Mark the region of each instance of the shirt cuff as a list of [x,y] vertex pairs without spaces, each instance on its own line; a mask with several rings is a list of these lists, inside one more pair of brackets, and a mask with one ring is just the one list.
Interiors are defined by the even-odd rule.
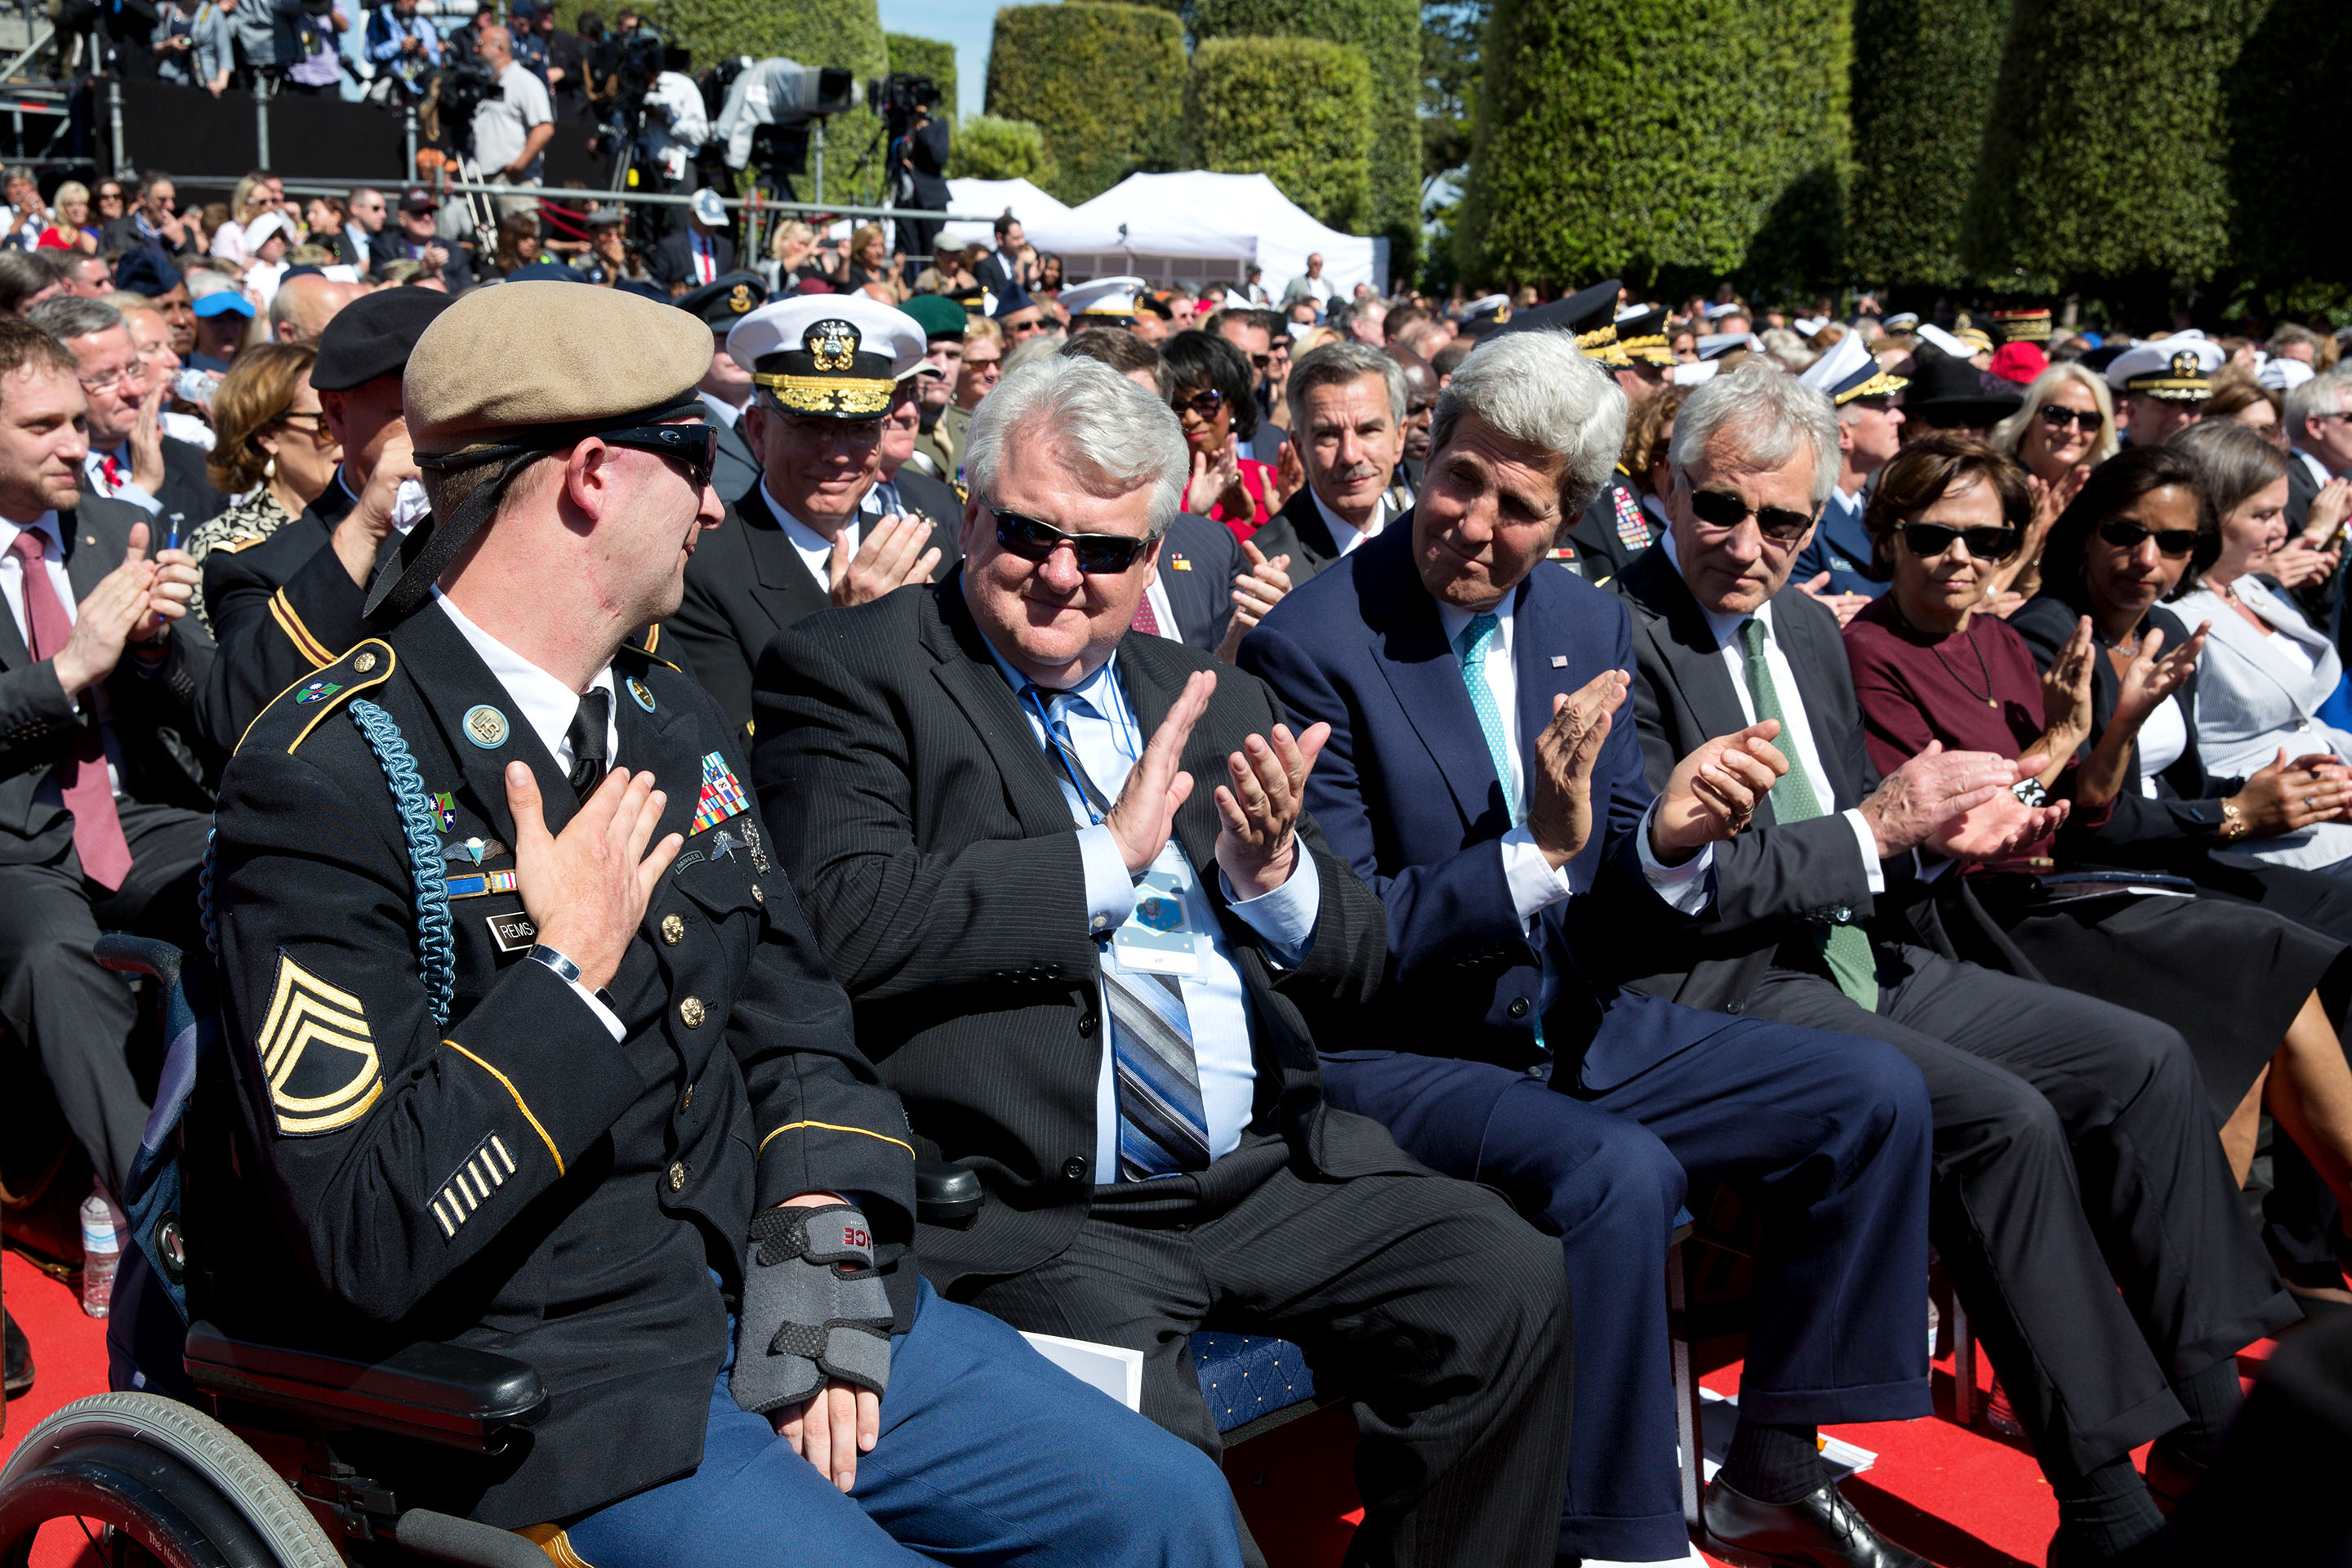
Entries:
[[625,1026],[597,996],[574,979],[563,982],[594,1014],[616,1043],[624,1041],[626,1036]]
[[1657,807],[1654,801],[1637,827],[1637,849],[1644,879],[1664,901],[1679,913],[1691,916],[1704,912],[1714,899],[1713,844],[1706,845],[1691,859],[1680,865],[1669,867],[1657,860],[1653,849],[1651,830]]
[[122,500],[141,507],[152,516],[161,516],[162,505],[160,500],[148,494],[141,486],[126,481],[119,486],[112,499]]
[[1878,852],[1875,835],[1859,808],[1851,808],[1840,814],[1846,819],[1855,834],[1869,890],[1874,895],[1885,892],[1884,870]]
[[1575,860],[1555,869],[1525,825],[1512,828],[1500,842],[1504,871],[1517,916],[1523,925],[1550,906],[1580,891]]
[[1252,900],[1235,900],[1233,889],[1221,868],[1218,872],[1221,888],[1233,912],[1249,925],[1265,942],[1267,954],[1284,969],[1295,968],[1303,961],[1313,936],[1319,910],[1319,874],[1311,857],[1301,845],[1297,850],[1292,873],[1281,886]]
[[1134,884],[1110,828],[1103,823],[1077,830],[1087,895],[1089,935],[1107,936],[1123,923],[1135,908]]

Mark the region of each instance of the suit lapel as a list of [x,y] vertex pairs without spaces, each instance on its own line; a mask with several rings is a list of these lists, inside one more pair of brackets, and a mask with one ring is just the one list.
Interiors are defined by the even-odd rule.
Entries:
[[1554,579],[1538,565],[1515,593],[1513,660],[1516,679],[1519,747],[1524,773],[1528,769],[1537,742],[1551,721],[1554,697],[1574,691],[1598,671],[1582,669],[1570,641],[1573,627],[1547,592]]
[[77,510],[58,513],[58,522],[68,580],[75,602],[78,605],[121,561],[125,541],[112,537],[113,531],[89,511]]
[[934,614],[924,618],[923,642],[938,661],[934,673],[973,730],[1004,781],[1009,804],[1027,837],[1066,832],[1072,825],[1071,810],[1036,736],[963,602],[960,575],[928,589]]
[[1304,547],[1318,559],[1326,562],[1339,559],[1341,552],[1317,504],[1311,489],[1302,487],[1285,510],[1289,515],[1294,531]]
[[1708,739],[1745,728],[1746,720],[1736,686],[1701,608],[1661,548],[1654,546],[1630,567],[1625,576],[1636,600],[1663,621],[1664,636],[1659,639],[1669,673],[1685,710]]
[[[1841,763],[1857,749],[1849,746],[1847,737],[1831,728],[1832,706],[1826,699],[1834,687],[1843,647],[1824,647],[1822,638],[1828,634],[1817,616],[1793,613],[1784,605],[1773,617],[1774,633],[1801,689],[1793,700],[1801,702],[1831,798],[1821,802],[1824,813],[1842,810],[1860,802],[1867,781],[1841,775]],[[1778,597],[1793,602],[1801,591],[1790,589]],[[1784,694],[1784,707],[1791,699]]]
[[1447,641],[1434,604],[1412,571],[1409,528],[1391,528],[1357,552],[1356,580],[1366,595],[1372,628],[1379,644],[1376,661],[1407,718],[1441,772],[1466,824],[1497,811],[1507,822],[1510,814],[1481,726],[1462,678],[1459,658]]
[[763,591],[751,596],[779,628],[830,606],[829,595],[816,584],[766,497],[763,485],[757,482],[737,505],[738,520],[743,525],[745,546],[751,557],[756,576]]

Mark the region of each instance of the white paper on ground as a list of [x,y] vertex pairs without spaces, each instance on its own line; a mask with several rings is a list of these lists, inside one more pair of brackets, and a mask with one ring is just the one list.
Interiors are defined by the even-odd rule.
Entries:
[[[1704,1388],[1700,1390],[1705,1480],[1711,1481],[1719,1468],[1729,1446],[1738,1415],[1738,1399]],[[1868,1469],[1875,1463],[1875,1452],[1823,1434],[1819,1440],[1822,1457],[1831,1469],[1833,1481]]]
[[1023,1336],[1044,1357],[1075,1377],[1139,1413],[1143,1355],[1142,1352],[1043,1333],[1023,1332]]

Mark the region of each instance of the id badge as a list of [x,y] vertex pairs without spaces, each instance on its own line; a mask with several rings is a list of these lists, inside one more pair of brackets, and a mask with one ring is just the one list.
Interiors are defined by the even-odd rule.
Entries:
[[1189,926],[1186,900],[1193,886],[1193,874],[1180,847],[1171,839],[1160,856],[1135,884],[1136,906],[1113,936],[1112,953],[1123,972],[1191,976],[1198,973],[1201,934]]

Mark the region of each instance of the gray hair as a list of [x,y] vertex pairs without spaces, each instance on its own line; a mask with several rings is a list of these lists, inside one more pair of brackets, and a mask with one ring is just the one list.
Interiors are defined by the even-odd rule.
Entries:
[[2253,429],[2231,419],[2208,419],[2176,431],[2165,444],[2190,458],[2200,469],[2202,486],[2217,515],[2224,520],[2257,493],[2288,477],[2288,457]]
[[1366,375],[1380,375],[1385,387],[1392,420],[1400,425],[1404,420],[1408,401],[1408,388],[1402,366],[1385,353],[1352,340],[1340,340],[1317,348],[1295,362],[1285,393],[1293,410],[1303,412],[1307,395],[1318,387],[1344,385]]
[[2039,418],[2040,410],[2071,383],[2088,389],[2103,424],[2084,461],[2093,468],[2116,454],[2120,447],[2112,394],[2104,378],[2077,361],[2063,361],[2051,363],[2027,388],[2024,401],[2015,412],[1995,424],[1989,436],[1990,443],[2021,464],[2023,439],[2031,421]]
[[1550,452],[1564,460],[1561,480],[1563,510],[1569,518],[1580,513],[1605,484],[1624,443],[1628,400],[1611,376],[1579,350],[1573,333],[1526,330],[1482,339],[1441,393],[1432,419],[1432,457],[1446,448],[1461,419],[1467,414],[1501,436]]
[[2306,421],[2313,416],[2345,412],[2347,395],[2352,395],[2352,369],[2336,369],[2315,376],[2288,392],[2284,398],[2284,425],[2290,441],[2299,441],[2305,437]]
[[1748,363],[1714,377],[1696,389],[1677,411],[1670,456],[1675,472],[1685,475],[1719,437],[1736,442],[1742,459],[1758,467],[1775,468],[1792,460],[1801,442],[1810,440],[1814,464],[1811,499],[1816,510],[1826,503],[1835,485],[1840,467],[1837,420],[1829,397],[1779,368]]
[[1151,483],[1150,538],[1164,531],[1181,506],[1192,466],[1180,422],[1167,405],[1106,363],[1055,353],[1008,373],[975,410],[966,438],[965,470],[970,490],[986,503],[992,500],[1006,440],[1018,433],[1035,444],[1050,447],[1090,493],[1104,497],[1121,496]]
[[26,313],[29,321],[63,342],[125,326],[121,311],[100,300],[73,296],[59,296],[42,302]]

